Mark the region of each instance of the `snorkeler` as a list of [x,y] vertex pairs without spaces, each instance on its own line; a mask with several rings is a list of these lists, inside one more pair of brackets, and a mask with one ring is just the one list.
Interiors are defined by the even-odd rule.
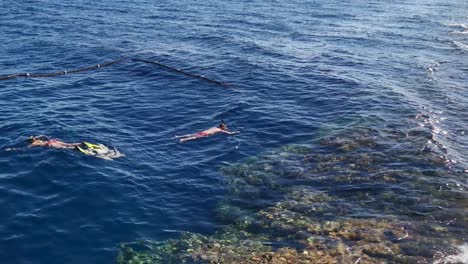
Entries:
[[61,148],[72,149],[82,144],[83,143],[68,143],[61,141],[57,139],[52,139],[46,136],[30,136],[28,139],[29,144],[28,147],[34,147],[39,146],[55,148]]
[[[68,143],[61,141],[57,139],[51,139],[50,137],[42,135],[38,135],[40,136],[31,136],[25,141],[28,143],[27,147],[46,147],[64,149],[72,149],[82,144],[83,143]],[[7,148],[4,150],[9,151],[20,150],[23,148]]]
[[[49,137],[41,135],[42,136],[30,136],[27,141],[30,144],[26,147],[46,147],[62,149],[74,149],[86,155],[95,156],[99,158],[110,160],[115,158],[124,157],[125,155],[121,153],[115,148],[110,148],[102,144],[95,144],[87,142],[77,143],[68,143],[61,141],[57,139],[52,139]],[[22,148],[7,148],[6,151],[19,150]]]
[[233,131],[235,132],[228,131],[228,128],[226,123],[222,120],[219,126],[211,128],[208,129],[203,131],[192,134],[183,135],[179,136],[176,135],[175,138],[180,138],[180,143],[190,140],[194,140],[197,139],[214,135],[219,133],[232,134],[237,134],[241,132],[237,131]]

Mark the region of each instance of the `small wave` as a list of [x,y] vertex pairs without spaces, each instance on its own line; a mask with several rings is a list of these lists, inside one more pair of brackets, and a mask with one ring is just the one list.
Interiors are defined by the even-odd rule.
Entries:
[[427,111],[416,115],[415,119],[419,121],[418,125],[422,127],[426,127],[430,128],[434,135],[435,134],[439,134],[446,135],[449,133],[445,130],[444,130],[440,127],[440,123],[446,119],[445,117],[441,117],[439,116],[443,113],[441,112]]
[[468,34],[468,25],[460,23],[456,24],[447,24],[447,26],[454,28],[458,28],[459,30],[450,31],[450,34]]
[[468,34],[468,30],[463,30],[465,31],[451,31],[450,34],[454,34],[463,35]]
[[453,44],[460,49],[464,50],[468,50],[468,45],[459,41],[452,41]]
[[455,27],[462,28],[466,30],[468,30],[468,25],[460,23],[455,23],[451,24],[447,24],[447,26],[451,27]]
[[422,129],[430,129],[430,135],[426,138],[428,139],[426,143],[422,149],[422,151],[426,151],[436,153],[445,165],[450,166],[457,163],[457,161],[450,157],[453,157],[453,150],[449,148],[445,141],[446,137],[448,136],[449,132],[443,128],[443,121],[447,119],[441,116],[443,112],[429,111],[423,111],[415,116],[418,126]]

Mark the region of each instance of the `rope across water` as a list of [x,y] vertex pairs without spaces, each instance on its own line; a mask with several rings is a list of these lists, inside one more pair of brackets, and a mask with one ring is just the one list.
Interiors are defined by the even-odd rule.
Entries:
[[100,64],[71,70],[67,70],[49,73],[20,73],[9,75],[0,76],[0,80],[15,79],[13,78],[23,77],[36,78],[40,78],[53,77],[61,75],[76,73],[87,71],[100,68],[109,66],[120,62],[124,60],[126,58],[122,57],[121,58]]
[[[76,69],[59,71],[50,73],[19,73],[7,75],[0,76],[0,80],[5,80],[12,79],[20,77],[31,78],[42,78],[53,77],[63,75],[83,72],[101,68],[104,67],[110,66],[117,63],[124,61],[127,57],[120,57],[120,58],[100,64],[90,66]],[[166,69],[174,71],[190,77],[204,80],[221,86],[228,87],[228,85],[224,83],[208,78],[203,75],[199,75],[187,72],[164,64],[158,61],[151,61],[142,59],[132,58],[132,61],[148,63],[149,64],[154,64]]]
[[150,61],[142,59],[139,59],[133,58],[132,61],[142,62],[150,64],[154,64],[162,67],[166,69],[174,71],[185,75],[190,77],[202,79],[209,82],[217,84],[222,86],[227,87],[228,85],[224,83],[208,78],[203,75],[198,75],[187,72],[180,69],[175,68],[161,63],[158,61]]

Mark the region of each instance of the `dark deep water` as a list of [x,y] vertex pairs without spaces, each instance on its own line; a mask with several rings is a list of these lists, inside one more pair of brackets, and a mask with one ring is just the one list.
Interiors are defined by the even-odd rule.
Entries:
[[[41,79],[23,78],[0,81],[0,147],[21,146],[28,135],[46,134],[72,143],[87,140],[117,147],[127,157],[110,161],[85,156],[73,151],[33,148],[15,152],[0,151],[0,258],[3,263],[110,263],[116,259],[119,243],[138,240],[162,240],[176,236],[172,230],[210,234],[225,224],[216,217],[216,204],[227,195],[227,182],[219,169],[288,144],[303,144],[313,147],[315,141],[343,130],[358,131],[362,128],[378,132],[384,150],[374,149],[386,161],[379,170],[408,170],[421,172],[421,184],[429,182],[446,195],[436,198],[452,202],[437,202],[438,209],[421,210],[419,214],[445,214],[447,219],[440,220],[444,227],[453,224],[454,247],[466,245],[468,195],[468,2],[462,0],[396,1],[165,1],[31,1],[2,0],[0,4],[0,75],[24,72],[49,72],[73,69],[104,62],[123,56],[161,61],[179,68],[231,84],[230,89],[169,71],[156,66],[127,60],[112,66],[88,72]],[[218,124],[221,118],[243,133],[233,136],[220,136],[179,144],[171,138],[175,134],[195,132]],[[383,184],[378,187],[404,190],[402,202],[419,201],[430,204],[432,198],[414,186],[406,188],[404,184],[390,187]],[[369,187],[370,181],[361,180],[333,190],[333,194],[345,199],[352,190]],[[420,154],[437,158],[437,172],[424,180],[431,165],[421,163]],[[356,210],[352,215],[381,216],[384,211]],[[308,187],[324,190],[325,183],[308,179]],[[410,207],[388,212],[405,222],[402,211],[417,209]],[[322,155],[334,154],[335,148],[320,148]]]

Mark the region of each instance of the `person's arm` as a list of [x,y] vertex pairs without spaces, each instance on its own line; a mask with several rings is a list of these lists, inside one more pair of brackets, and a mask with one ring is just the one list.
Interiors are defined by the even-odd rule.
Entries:
[[236,131],[232,132],[228,131],[223,131],[223,133],[230,134],[239,134],[240,132],[241,131]]

